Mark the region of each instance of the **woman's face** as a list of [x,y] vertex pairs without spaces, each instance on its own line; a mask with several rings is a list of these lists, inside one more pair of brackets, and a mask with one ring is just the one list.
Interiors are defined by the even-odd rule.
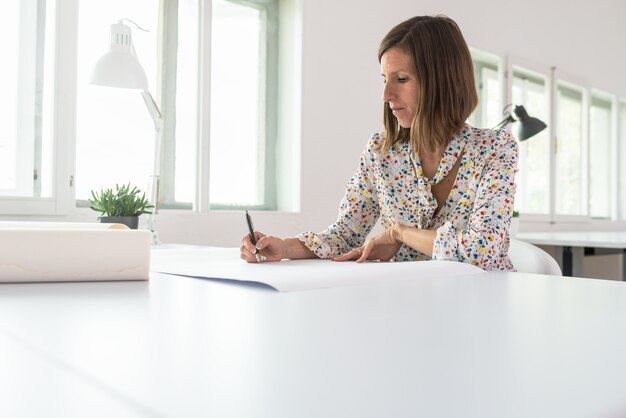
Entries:
[[418,97],[418,87],[416,77],[411,60],[410,56],[395,48],[390,48],[381,56],[381,74],[384,80],[383,100],[388,103],[400,126],[404,128],[410,128],[416,112]]

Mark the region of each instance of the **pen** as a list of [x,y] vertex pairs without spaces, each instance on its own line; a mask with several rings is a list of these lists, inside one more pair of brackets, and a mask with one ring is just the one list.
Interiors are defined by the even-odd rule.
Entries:
[[261,262],[260,256],[256,247],[257,242],[256,241],[254,234],[254,228],[252,222],[252,220],[247,210],[245,212],[247,225],[249,230],[249,234],[251,241],[255,247],[254,254],[257,260],[257,262]]

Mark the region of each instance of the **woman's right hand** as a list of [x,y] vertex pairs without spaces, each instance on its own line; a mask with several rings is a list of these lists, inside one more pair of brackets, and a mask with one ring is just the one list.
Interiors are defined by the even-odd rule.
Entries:
[[258,249],[258,257],[254,254],[255,248],[248,233],[242,237],[242,244],[240,248],[240,258],[248,262],[253,263],[270,261],[279,261],[285,258],[286,246],[285,240],[277,237],[269,236],[255,230],[255,238],[257,242],[256,249]]

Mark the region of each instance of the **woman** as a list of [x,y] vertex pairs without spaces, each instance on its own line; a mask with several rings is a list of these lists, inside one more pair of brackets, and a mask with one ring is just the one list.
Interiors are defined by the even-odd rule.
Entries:
[[[384,82],[384,132],[372,136],[363,153],[356,173],[348,183],[337,221],[320,233],[305,232],[295,238],[283,239],[256,233],[256,249],[247,235],[242,239],[241,258],[249,262],[310,258],[331,258],[337,261],[394,260],[398,261],[435,259],[467,262],[487,270],[514,270],[508,254],[509,238],[508,233],[515,191],[514,177],[518,158],[517,143],[508,131],[473,128],[464,123],[477,104],[471,56],[460,30],[454,21],[444,16],[417,16],[397,25],[382,40],[378,55]],[[385,232],[364,242],[379,217]]]

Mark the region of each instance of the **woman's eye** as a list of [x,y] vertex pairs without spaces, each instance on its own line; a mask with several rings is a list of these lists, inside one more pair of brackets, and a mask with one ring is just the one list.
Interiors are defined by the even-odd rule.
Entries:
[[400,77],[396,79],[398,80],[397,81],[401,83],[406,83],[404,82],[408,81],[408,78],[404,77]]

